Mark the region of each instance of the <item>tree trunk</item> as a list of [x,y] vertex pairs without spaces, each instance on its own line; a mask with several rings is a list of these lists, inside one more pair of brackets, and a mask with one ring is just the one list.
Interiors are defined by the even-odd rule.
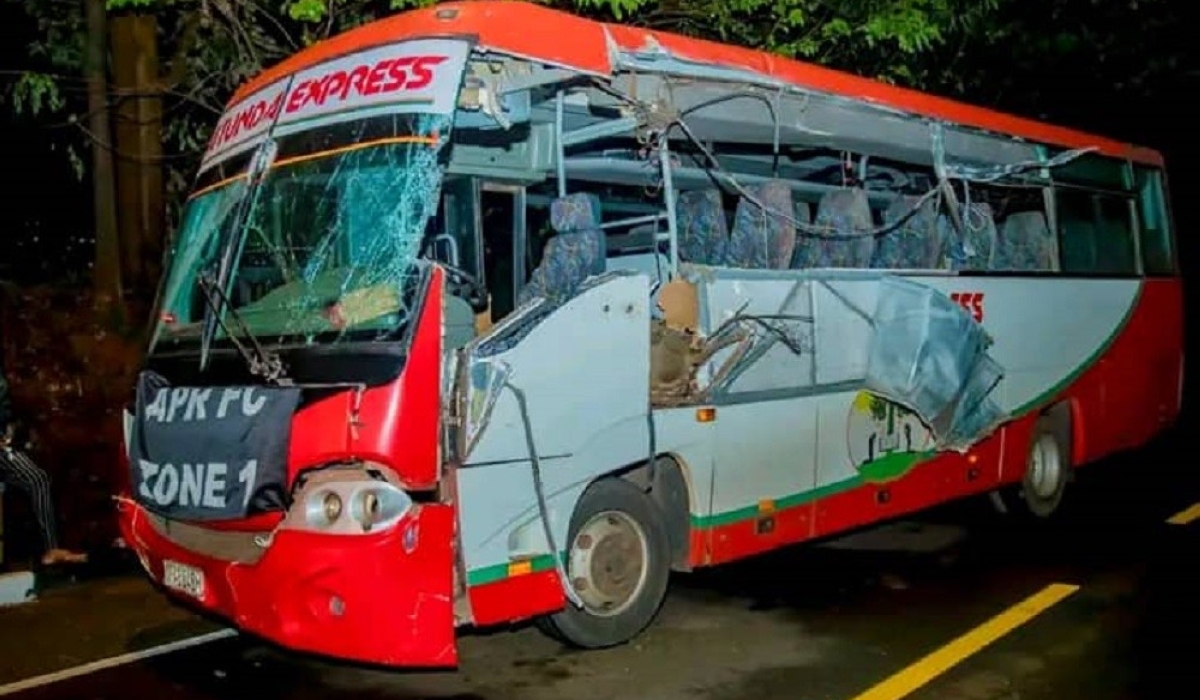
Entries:
[[123,268],[127,290],[138,297],[153,294],[160,269],[165,221],[165,196],[162,141],[162,102],[157,45],[157,22],[154,14],[128,14],[111,17],[111,36],[114,79],[120,99],[115,130],[117,158],[117,192],[121,215],[119,219]]
[[107,100],[107,33],[105,0],[84,0],[87,24],[85,71],[88,93],[88,127],[92,137],[92,170],[95,237],[95,257],[93,279],[96,292],[101,297],[110,297],[113,301],[121,300],[122,284],[120,258],[120,243],[116,210],[114,158],[111,146],[112,137]]

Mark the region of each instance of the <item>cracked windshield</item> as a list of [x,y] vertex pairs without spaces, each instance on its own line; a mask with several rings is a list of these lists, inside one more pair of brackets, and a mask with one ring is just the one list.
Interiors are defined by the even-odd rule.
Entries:
[[[232,261],[224,290],[233,313],[224,313],[226,324],[237,334],[234,313],[264,342],[302,339],[310,342],[319,336],[368,338],[393,334],[405,328],[423,267],[419,260],[427,222],[436,210],[441,176],[442,136],[450,127],[443,117],[389,115],[300,132],[275,138],[273,158],[254,186],[247,183],[250,155],[236,158],[233,167],[207,176],[185,209],[162,299],[154,344],[160,348],[198,343],[208,304],[199,280],[208,277],[215,279],[224,255]],[[226,331],[221,327],[214,338],[226,339]]]

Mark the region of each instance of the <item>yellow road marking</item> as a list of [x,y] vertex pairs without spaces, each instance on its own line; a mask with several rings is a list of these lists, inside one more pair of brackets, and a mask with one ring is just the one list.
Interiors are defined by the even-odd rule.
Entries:
[[1182,511],[1174,515],[1166,521],[1167,523],[1175,525],[1185,525],[1200,518],[1200,503],[1197,503]]
[[853,700],[897,700],[910,694],[972,655],[1050,608],[1078,590],[1080,586],[1056,583],[1027,598],[891,676],[858,696]]

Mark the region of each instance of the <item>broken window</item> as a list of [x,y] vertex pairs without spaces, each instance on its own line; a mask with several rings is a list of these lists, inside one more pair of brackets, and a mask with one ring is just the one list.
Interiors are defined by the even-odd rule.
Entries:
[[407,326],[424,265],[418,263],[429,220],[438,203],[443,157],[440,134],[450,126],[443,117],[390,115],[311,129],[275,138],[273,159],[257,184],[247,189],[245,169],[192,200],[186,212],[162,301],[163,313],[157,338],[159,342],[186,343],[198,341],[205,306],[195,283],[200,274],[214,274],[227,245],[234,245],[227,290],[231,304],[252,332],[265,340],[365,338],[392,337]]

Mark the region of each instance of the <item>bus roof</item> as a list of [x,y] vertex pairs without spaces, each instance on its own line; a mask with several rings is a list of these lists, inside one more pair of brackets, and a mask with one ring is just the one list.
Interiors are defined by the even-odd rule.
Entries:
[[473,36],[481,47],[597,75],[611,75],[613,66],[610,48],[630,53],[652,48],[668,51],[675,58],[698,63],[742,69],[804,89],[855,99],[926,117],[1064,148],[1096,148],[1105,155],[1162,167],[1164,160],[1158,151],[1071,129],[992,110],[764,52],[625,25],[599,22],[527,2],[512,0],[468,0],[409,11],[369,23],[313,45],[259,74],[237,90],[230,104],[287,75],[351,52],[409,37]]

